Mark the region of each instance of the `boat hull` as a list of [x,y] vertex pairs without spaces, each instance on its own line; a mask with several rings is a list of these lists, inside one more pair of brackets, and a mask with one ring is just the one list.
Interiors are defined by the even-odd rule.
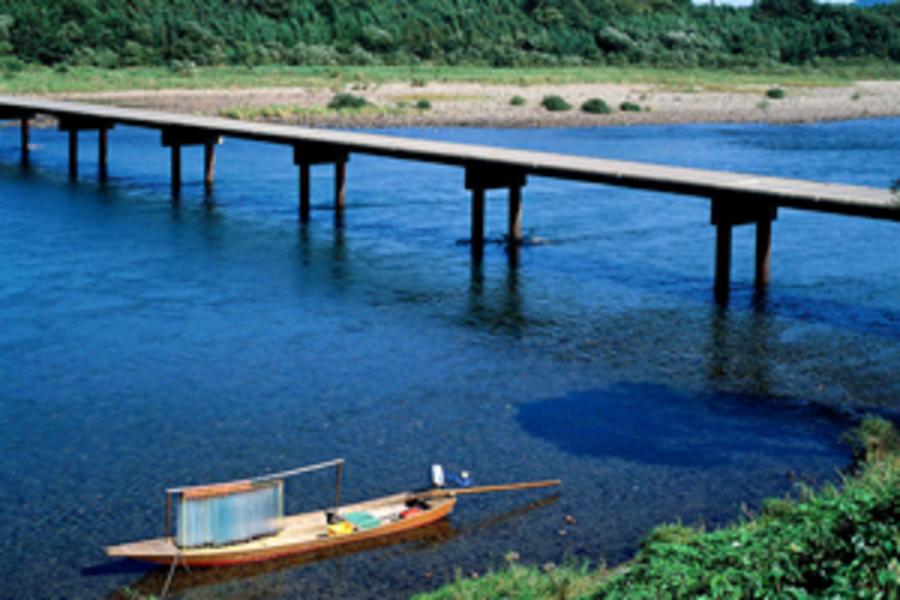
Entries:
[[[447,517],[454,509],[456,498],[450,497],[431,501],[428,508],[405,518],[385,523],[371,529],[359,530],[345,535],[329,536],[325,532],[325,520],[323,510],[285,518],[285,527],[277,534],[258,540],[222,547],[178,548],[169,537],[107,547],[106,552],[110,557],[124,558],[165,565],[178,564],[194,567],[218,567],[266,561],[294,555],[319,552],[324,550],[390,536],[429,525]],[[366,511],[401,504],[411,495],[404,493],[343,507],[343,512]]]

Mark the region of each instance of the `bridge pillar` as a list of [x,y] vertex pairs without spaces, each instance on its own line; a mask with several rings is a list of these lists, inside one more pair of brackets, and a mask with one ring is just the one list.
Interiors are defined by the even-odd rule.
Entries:
[[310,219],[310,186],[311,166],[321,164],[334,164],[334,194],[335,222],[340,225],[343,220],[343,213],[346,203],[346,165],[349,160],[349,153],[345,148],[329,144],[315,143],[301,143],[294,146],[294,164],[299,167],[299,218],[302,223],[308,223]]
[[30,111],[14,108],[0,108],[0,120],[18,120],[20,124],[21,154],[21,165],[26,168],[30,163],[30,121],[35,117],[35,113]]
[[98,131],[98,178],[102,183],[108,180],[108,131],[114,127],[114,123],[109,120],[91,117],[73,116],[58,116],[59,131],[68,132],[69,136],[69,176],[71,181],[78,181],[78,135],[80,131]]
[[521,241],[522,213],[522,188],[526,183],[526,175],[524,171],[509,168],[501,165],[480,164],[466,166],[465,187],[472,192],[471,233],[471,250],[474,257],[479,258],[483,255],[484,233],[485,190],[508,188],[508,203],[507,240],[510,257],[515,259]]
[[727,303],[730,290],[730,271],[731,267],[732,227],[751,223],[756,225],[755,288],[760,291],[765,289],[770,281],[771,259],[771,222],[777,218],[777,207],[766,203],[755,205],[738,204],[725,198],[713,198],[711,210],[711,223],[716,226],[716,249],[714,290],[716,300],[721,303]]
[[215,168],[215,152],[217,143],[221,143],[221,139],[216,142],[208,141],[204,144],[204,185],[206,193],[209,194],[212,190],[214,180]]
[[204,184],[207,194],[211,191],[214,179],[215,159],[215,147],[221,143],[222,139],[220,134],[206,130],[187,127],[170,127],[162,130],[162,145],[171,149],[171,186],[173,199],[177,200],[180,196],[181,186],[181,147],[186,146],[193,146],[202,145],[204,149]]
[[21,163],[23,167],[28,167],[30,163],[30,118],[22,118],[20,130],[21,136]]

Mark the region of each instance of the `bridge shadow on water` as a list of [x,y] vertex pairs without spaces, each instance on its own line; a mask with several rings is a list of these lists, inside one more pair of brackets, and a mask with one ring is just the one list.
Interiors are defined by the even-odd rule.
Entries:
[[525,432],[554,444],[563,451],[578,455],[621,460],[646,465],[700,468],[734,464],[751,455],[776,458],[786,456],[849,456],[849,451],[839,444],[840,435],[852,426],[852,419],[816,405],[800,405],[747,395],[716,393],[689,394],[663,385],[620,383],[608,388],[573,392],[561,398],[551,398],[522,406],[517,417]]

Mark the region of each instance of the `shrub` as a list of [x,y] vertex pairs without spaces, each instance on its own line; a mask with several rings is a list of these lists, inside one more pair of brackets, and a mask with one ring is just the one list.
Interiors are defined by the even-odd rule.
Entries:
[[573,107],[560,96],[556,95],[549,95],[542,98],[541,105],[547,110],[553,112],[569,111]]
[[607,114],[611,112],[611,109],[605,101],[599,98],[591,98],[582,104],[581,109],[584,112],[594,114]]
[[9,76],[23,71],[25,67],[25,63],[16,57],[14,56],[5,56],[0,58],[0,71]]
[[519,95],[514,95],[510,100],[509,104],[513,106],[522,106],[526,104],[526,99]]
[[627,101],[621,103],[619,107],[621,111],[628,112],[641,112],[642,108],[639,104]]
[[429,100],[423,98],[418,100],[415,105],[417,109],[422,110],[428,110],[432,108],[432,106]]
[[197,64],[190,60],[174,60],[169,63],[169,70],[173,73],[183,77],[192,77],[197,74]]
[[844,438],[851,448],[856,459],[867,461],[877,461],[884,460],[888,455],[900,452],[900,437],[890,422],[882,418],[876,417],[867,417],[861,423],[859,427],[846,434]]
[[784,90],[780,88],[777,87],[768,89],[765,93],[766,97],[773,99],[783,99],[786,95]]
[[348,93],[339,93],[334,95],[328,104],[328,108],[335,110],[358,110],[368,105],[368,102],[365,98]]

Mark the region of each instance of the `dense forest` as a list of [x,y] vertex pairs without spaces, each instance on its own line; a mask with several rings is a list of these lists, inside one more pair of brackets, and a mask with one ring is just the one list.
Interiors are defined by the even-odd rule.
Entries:
[[866,8],[844,5],[822,5],[810,0],[758,0],[754,7],[694,6],[687,0],[66,0],[62,1],[0,0],[0,63],[8,70],[31,62],[47,65],[91,65],[110,68],[143,65],[253,65],[277,63],[296,65],[429,63],[504,66],[571,65],[591,64],[724,67],[866,61],[900,61],[900,2]]

